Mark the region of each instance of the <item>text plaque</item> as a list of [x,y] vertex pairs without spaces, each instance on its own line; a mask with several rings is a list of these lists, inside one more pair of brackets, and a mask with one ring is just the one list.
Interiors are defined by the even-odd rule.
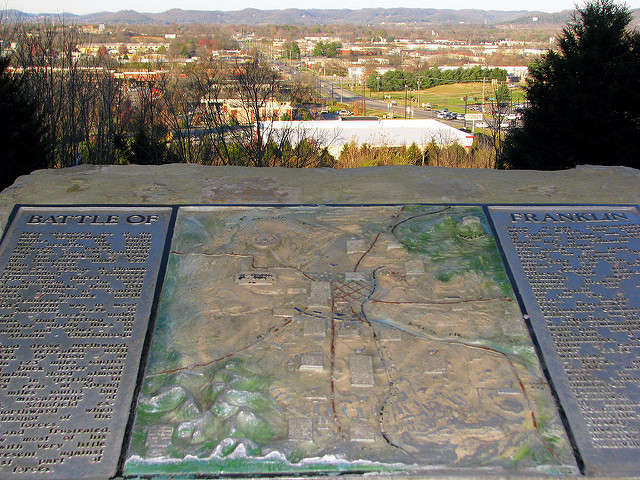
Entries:
[[0,248],[0,479],[105,479],[114,476],[117,468],[137,377],[141,353],[146,334],[171,216],[172,208],[128,207],[20,207]]
[[546,364],[584,463],[586,472],[613,475],[637,474],[640,445],[640,216],[637,207],[599,206],[494,206],[489,210]]

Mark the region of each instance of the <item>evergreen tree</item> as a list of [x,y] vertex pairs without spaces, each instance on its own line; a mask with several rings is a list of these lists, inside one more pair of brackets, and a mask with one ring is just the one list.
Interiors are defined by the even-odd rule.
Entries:
[[288,42],[283,45],[282,54],[282,58],[290,60],[299,60],[301,56],[301,52],[298,44],[294,41],[295,42]]
[[549,170],[571,168],[581,164],[640,166],[640,34],[629,29],[632,16],[627,7],[615,4],[612,0],[595,0],[576,10],[572,21],[564,29],[558,40],[558,50],[549,52],[530,67],[530,79],[526,88],[530,107],[525,111],[522,129],[514,130],[507,136],[498,166],[509,168],[528,168]]
[[164,142],[161,138],[160,127],[156,126],[155,131],[150,132],[143,127],[136,131],[129,146],[128,153],[128,162],[133,164],[148,165],[160,165],[166,163],[171,163],[172,157]]
[[0,191],[13,183],[17,177],[47,166],[47,151],[43,138],[42,127],[39,120],[37,106],[28,98],[20,81],[12,77],[7,69],[11,60],[7,57],[1,57],[0,62],[0,116]]
[[406,163],[413,165],[424,165],[425,156],[414,141],[406,150],[404,153]]

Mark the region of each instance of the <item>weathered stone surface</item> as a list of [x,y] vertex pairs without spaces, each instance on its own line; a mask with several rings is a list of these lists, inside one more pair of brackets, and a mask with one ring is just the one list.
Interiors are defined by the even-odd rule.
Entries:
[[14,204],[154,204],[201,203],[205,204],[238,203],[258,204],[331,203],[359,204],[366,203],[463,203],[640,203],[640,171],[626,167],[581,166],[571,170],[547,172],[535,171],[506,171],[404,166],[363,168],[346,170],[225,167],[213,167],[190,164],[170,164],[161,166],[96,166],[88,165],[56,170],[39,170],[19,179],[0,194],[0,221],[3,227]]

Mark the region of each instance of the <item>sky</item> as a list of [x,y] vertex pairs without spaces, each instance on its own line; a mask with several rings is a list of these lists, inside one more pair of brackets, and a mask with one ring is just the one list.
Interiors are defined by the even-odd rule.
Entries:
[[[104,11],[134,10],[141,13],[152,13],[161,12],[174,8],[180,8],[186,10],[240,10],[244,8],[273,9],[296,8],[346,8],[350,9],[402,7],[421,8],[502,10],[508,11],[517,10],[556,12],[574,8],[576,4],[584,4],[583,0],[420,0],[397,0],[392,3],[387,0],[326,0],[322,2],[315,0],[238,0],[231,2],[204,0],[111,0],[94,2],[85,0],[0,0],[1,9],[15,9],[30,13],[83,14]],[[629,0],[625,3],[631,8],[640,8],[640,0]]]

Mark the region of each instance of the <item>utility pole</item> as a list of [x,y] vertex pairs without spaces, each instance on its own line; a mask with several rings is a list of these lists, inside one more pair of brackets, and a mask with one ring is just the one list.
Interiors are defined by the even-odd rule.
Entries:
[[363,73],[362,86],[362,105],[363,115],[366,116],[366,93],[365,88],[366,84],[365,83],[364,75]]
[[467,110],[467,98],[468,98],[465,94],[464,98],[465,104],[465,108],[464,112],[465,114],[464,127],[466,130],[467,126],[467,122],[466,118]]
[[420,88],[421,80],[418,80],[417,83],[418,88],[417,93],[417,101],[419,107],[420,105]]
[[407,84],[405,84],[405,90],[404,107],[404,119],[407,119]]
[[483,89],[482,102],[482,106],[481,111],[484,113],[485,94],[485,85],[486,77],[487,76],[483,75]]

